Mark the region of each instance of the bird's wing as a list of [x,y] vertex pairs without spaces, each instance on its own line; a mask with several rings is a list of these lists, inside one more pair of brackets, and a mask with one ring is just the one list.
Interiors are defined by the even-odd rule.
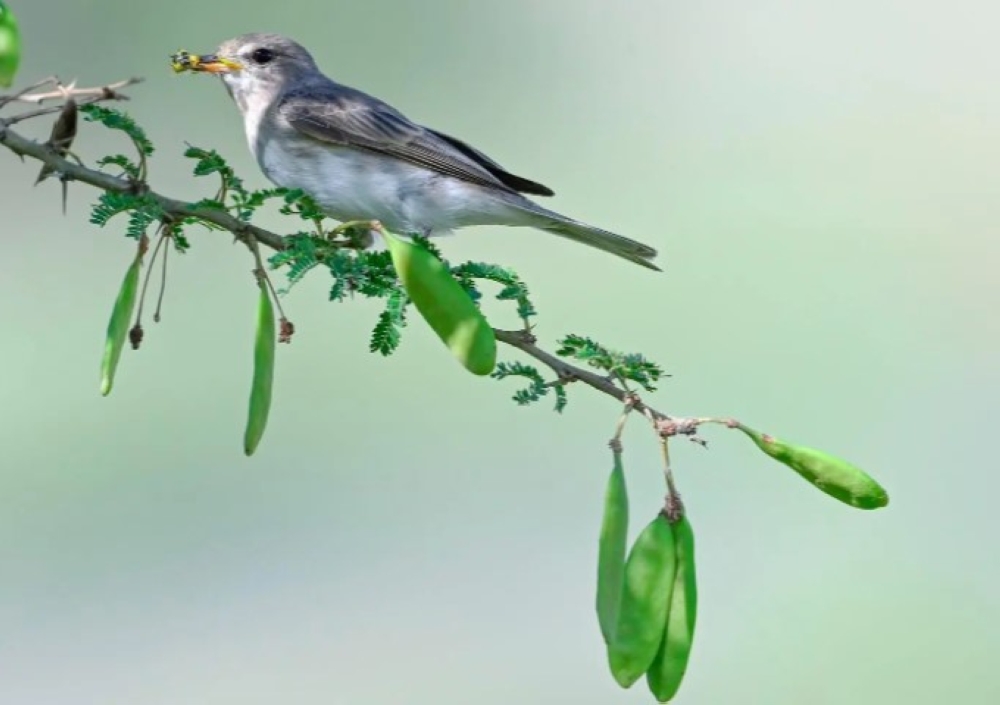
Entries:
[[439,132],[415,124],[390,106],[358,91],[342,86],[332,86],[320,91],[313,87],[288,92],[276,109],[292,127],[304,135],[320,141],[362,149],[403,160],[436,172],[476,184],[501,190],[548,196],[554,193],[545,186],[509,173],[493,160],[461,141]]

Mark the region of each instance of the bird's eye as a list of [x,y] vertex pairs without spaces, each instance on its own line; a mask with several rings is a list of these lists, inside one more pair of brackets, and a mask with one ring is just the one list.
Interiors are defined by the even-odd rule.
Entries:
[[255,63],[263,65],[271,62],[274,58],[274,54],[271,50],[264,48],[259,48],[252,51],[251,57]]

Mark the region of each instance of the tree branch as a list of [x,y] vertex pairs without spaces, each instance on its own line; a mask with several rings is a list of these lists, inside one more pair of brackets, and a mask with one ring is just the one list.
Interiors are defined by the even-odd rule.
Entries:
[[632,393],[626,391],[612,382],[609,378],[572,364],[538,347],[535,336],[529,332],[520,330],[510,331],[494,329],[497,340],[515,348],[534,358],[551,369],[563,383],[579,381],[602,393],[610,396],[625,404],[629,399],[633,409],[642,413],[654,421],[668,421],[671,417],[646,405]]
[[[0,109],[12,103],[21,102],[39,105],[45,101],[72,97],[77,100],[78,105],[82,105],[111,100],[129,100],[128,96],[120,92],[121,89],[143,81],[139,76],[103,86],[88,88],[76,88],[74,80],[69,86],[65,86],[55,77],[49,77],[14,93],[0,96]],[[25,120],[58,112],[62,106],[53,106],[24,112],[0,120],[0,126],[9,126]],[[56,86],[54,90],[41,93],[32,93],[32,91],[49,85]]]
[[[120,90],[143,81],[142,77],[134,77],[103,86],[87,88],[76,88],[74,80],[67,86],[63,86],[56,77],[51,77],[31,86],[27,89],[4,98],[0,100],[0,106],[13,101],[38,104],[48,100],[63,99],[69,96],[76,98],[97,97],[101,100],[129,100],[128,96],[119,93]],[[34,93],[29,92],[47,85],[55,85],[56,89],[46,92]]]
[[[144,184],[118,177],[71,162],[59,155],[50,145],[25,138],[12,129],[11,125],[24,119],[24,115],[34,116],[60,110],[56,107],[0,119],[0,144],[22,157],[27,156],[46,164],[65,180],[85,183],[102,190],[120,193],[143,193],[157,203],[167,215],[175,217],[193,217],[222,228],[243,241],[250,236],[259,243],[277,251],[285,249],[285,241],[283,236],[243,221],[222,210],[196,207],[193,203],[171,198],[151,190]],[[684,419],[672,417],[645,404],[635,394],[620,387],[611,379],[568,362],[538,347],[536,337],[528,331],[511,331],[494,329],[497,340],[522,352],[550,368],[558,377],[557,385],[578,381],[643,414],[662,435],[686,435],[696,440],[695,431],[701,423],[719,422],[713,419]],[[71,86],[52,93],[32,94],[24,92],[10,96],[0,96],[0,107],[15,100],[36,103],[49,99],[68,95],[85,96],[81,103],[124,99],[116,90],[140,80],[130,79],[98,89],[77,89]],[[28,89],[33,90],[56,79],[48,79]]]
[[88,184],[105,191],[120,193],[144,193],[155,201],[168,215],[176,217],[195,217],[224,229],[241,239],[250,234],[261,243],[275,250],[284,249],[284,240],[282,236],[241,220],[221,210],[209,208],[198,208],[192,203],[171,198],[148,189],[145,185],[75,164],[60,156],[47,145],[24,137],[11,129],[8,119],[0,118],[0,143],[18,155],[31,157],[48,165],[64,179]]

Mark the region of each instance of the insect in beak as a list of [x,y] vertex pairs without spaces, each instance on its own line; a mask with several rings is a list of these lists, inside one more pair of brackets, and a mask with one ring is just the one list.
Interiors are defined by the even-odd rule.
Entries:
[[229,73],[238,71],[242,69],[242,65],[238,62],[213,54],[207,54],[199,55],[190,53],[186,51],[179,51],[171,56],[171,65],[174,71],[178,73],[186,71],[214,73]]

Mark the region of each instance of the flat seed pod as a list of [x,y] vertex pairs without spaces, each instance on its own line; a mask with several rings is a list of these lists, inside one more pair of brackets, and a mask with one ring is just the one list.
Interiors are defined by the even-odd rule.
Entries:
[[21,45],[20,34],[16,18],[9,8],[0,0],[0,87],[10,87],[14,80],[20,63],[21,51]]
[[263,435],[267,422],[271,403],[276,343],[276,326],[273,305],[266,286],[263,281],[259,283],[260,293],[259,297],[257,329],[254,353],[254,368],[247,422],[244,439],[244,449],[247,457],[254,453]]
[[637,537],[626,562],[622,597],[617,628],[608,650],[609,663],[612,674],[622,688],[629,688],[648,670],[658,652],[664,633],[676,570],[675,542],[671,525],[664,516],[658,515]]
[[442,262],[426,249],[384,232],[394,266],[407,294],[423,317],[460,362],[471,372],[478,375],[490,375],[496,364],[496,340],[492,329],[476,305]]
[[766,454],[792,468],[801,476],[821,490],[845,503],[860,509],[876,509],[886,506],[889,500],[886,490],[861,469],[846,461],[819,450],[790,444],[738,423],[736,427],[752,439],[755,444]]
[[136,256],[125,274],[108,323],[104,353],[101,364],[101,373],[100,392],[104,397],[111,393],[116,370],[129,329],[137,294],[141,262],[141,256]]
[[693,642],[697,609],[697,594],[693,531],[686,515],[673,525],[677,562],[677,568],[666,625],[659,650],[647,674],[647,686],[660,703],[665,703],[673,699],[679,689],[686,670]]
[[615,452],[613,469],[608,479],[599,544],[598,575],[596,606],[600,627],[605,644],[612,644],[617,627],[624,581],[629,513],[627,490],[620,452]]

